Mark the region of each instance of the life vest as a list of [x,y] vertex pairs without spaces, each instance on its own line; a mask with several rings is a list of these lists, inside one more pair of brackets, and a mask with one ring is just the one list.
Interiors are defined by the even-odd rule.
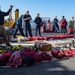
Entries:
[[60,26],[66,26],[66,20],[64,18],[64,22],[62,19],[60,22]]

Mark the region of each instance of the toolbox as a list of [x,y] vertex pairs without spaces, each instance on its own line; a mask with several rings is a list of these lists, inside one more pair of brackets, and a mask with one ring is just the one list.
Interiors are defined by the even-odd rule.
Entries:
[[50,51],[52,49],[52,45],[47,43],[41,43],[39,46],[40,51]]
[[36,47],[37,45],[37,49],[38,47],[40,51],[50,51],[52,48],[52,44],[41,41],[39,42],[38,40],[37,42],[35,42]]

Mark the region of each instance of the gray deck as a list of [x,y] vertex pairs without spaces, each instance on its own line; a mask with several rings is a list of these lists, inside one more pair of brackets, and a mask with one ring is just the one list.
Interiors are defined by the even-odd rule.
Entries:
[[[52,61],[48,62],[45,62],[37,63],[29,67],[24,66],[20,68],[18,68],[4,67],[0,68],[0,75],[75,75],[75,57],[70,57],[72,58],[65,58],[60,60],[58,59],[53,58]],[[46,33],[44,34],[43,32],[43,36],[46,35],[46,36],[50,34],[50,35],[53,33],[49,34],[51,33]],[[26,44],[29,43],[33,43],[34,45],[34,42],[25,42]],[[56,35],[55,33],[54,35]]]

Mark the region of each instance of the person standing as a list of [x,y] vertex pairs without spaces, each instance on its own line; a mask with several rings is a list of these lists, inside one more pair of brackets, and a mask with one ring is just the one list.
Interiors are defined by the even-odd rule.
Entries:
[[73,34],[74,30],[74,21],[75,23],[74,18],[73,16],[72,18],[69,22],[69,34]]
[[24,28],[25,37],[29,37],[28,36],[27,30],[29,33],[30,37],[32,37],[32,33],[31,28],[30,20],[32,20],[31,15],[29,15],[29,11],[26,11],[26,14],[25,14],[23,19],[25,23]]
[[61,33],[65,33],[64,34],[66,33],[65,27],[66,29],[66,20],[64,16],[62,16],[62,19],[60,21]]
[[42,21],[41,17],[40,19],[40,14],[38,13],[34,21],[36,24],[35,32],[35,36],[37,36],[37,31],[39,31],[39,36],[41,36],[41,32],[40,29]]
[[49,18],[47,22],[46,21],[45,32],[52,32],[53,30],[53,25],[51,21],[50,20]]
[[59,32],[58,20],[56,15],[53,21],[54,22],[54,26],[55,32]]
[[13,37],[13,39],[14,37],[15,39],[18,29],[23,37],[24,35],[22,28],[22,21],[23,15],[22,15],[17,19],[16,24],[16,26],[15,31]]
[[3,38],[6,43],[7,46],[11,46],[7,39],[6,32],[6,31],[3,25],[4,23],[4,17],[9,15],[9,14],[12,10],[13,7],[12,4],[7,12],[4,12],[0,10],[0,34]]

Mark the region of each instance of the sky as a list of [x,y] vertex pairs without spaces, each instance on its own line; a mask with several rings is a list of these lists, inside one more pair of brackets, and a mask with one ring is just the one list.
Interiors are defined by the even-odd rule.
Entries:
[[29,10],[30,14],[32,17],[33,20],[35,18],[37,13],[40,13],[40,16],[43,17],[50,17],[51,20],[53,20],[55,15],[56,16],[57,16],[59,20],[60,20],[62,16],[66,16],[64,17],[68,20],[70,20],[73,15],[75,18],[75,0],[0,0],[0,4],[2,12],[3,11],[7,11],[8,10],[10,5],[14,5],[14,7],[12,13],[13,19],[14,17],[14,10],[18,8],[19,10],[20,15],[23,14],[25,14],[26,11]]

